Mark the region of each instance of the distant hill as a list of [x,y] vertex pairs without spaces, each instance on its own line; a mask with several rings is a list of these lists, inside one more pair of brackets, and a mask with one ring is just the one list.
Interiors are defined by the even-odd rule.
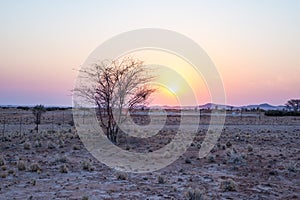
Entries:
[[[236,106],[226,105],[211,103],[207,103],[202,105],[196,106],[183,106],[180,108],[189,109],[193,109],[197,108],[198,109],[224,109],[229,110],[234,109],[232,110],[249,109],[247,110],[255,109],[259,108],[267,111],[268,110],[284,110],[285,108],[285,106],[281,105],[276,106],[266,103],[250,105],[242,106]],[[155,109],[178,109],[181,107],[177,106],[162,106],[157,105],[153,106],[150,106],[150,108]]]
[[242,106],[241,108],[252,109],[261,108],[259,109],[268,110],[281,110],[285,109],[285,106],[282,105],[276,106],[265,103],[261,104],[255,105]]
[[[216,108],[220,110],[222,109],[231,110],[231,109],[235,110],[246,109],[250,110],[259,108],[267,111],[270,110],[284,110],[285,108],[286,107],[282,105],[274,106],[276,105],[271,105],[267,103],[258,104],[242,106],[236,106],[226,105],[211,103],[207,103],[202,105],[196,106],[173,106],[163,105],[165,106],[155,105],[149,107],[152,109],[160,110],[165,109],[182,109],[193,110],[197,108],[198,109],[216,109]],[[56,110],[63,109],[61,110],[67,109],[71,109],[71,107],[61,106],[44,106],[49,110],[53,110],[58,109]],[[30,108],[33,106],[27,106],[7,105],[0,105],[0,108],[17,108],[26,107]],[[144,106],[140,107],[141,108]]]

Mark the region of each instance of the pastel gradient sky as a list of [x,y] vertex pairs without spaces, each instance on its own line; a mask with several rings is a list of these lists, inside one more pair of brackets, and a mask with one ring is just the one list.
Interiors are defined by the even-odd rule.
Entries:
[[262,103],[283,104],[290,98],[300,98],[300,25],[300,1],[294,0],[260,0],[250,1],[226,0],[199,1],[153,0],[108,1],[44,0],[30,0],[24,1],[10,0],[0,2],[0,105],[32,105],[40,103],[47,105],[72,105],[71,91],[77,74],[76,70],[97,46],[113,36],[123,32],[141,28],[160,28],[172,30],[187,36],[198,43],[207,53],[216,65],[223,79],[228,104],[238,105]]

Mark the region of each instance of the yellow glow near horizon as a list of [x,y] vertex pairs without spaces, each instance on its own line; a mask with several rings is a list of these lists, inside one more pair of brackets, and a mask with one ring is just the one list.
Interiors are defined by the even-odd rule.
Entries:
[[171,85],[170,84],[169,89],[172,93],[176,93],[178,90],[178,86],[176,85]]
[[[178,56],[168,52],[161,50],[139,50],[124,56],[130,56],[139,59],[145,62],[143,63],[153,70],[153,74],[158,77],[155,81],[154,85],[160,85],[155,95],[153,96],[151,104],[156,105],[160,105],[164,104],[169,105],[196,105],[210,101],[210,95],[205,82],[203,78],[195,68],[186,61]],[[179,100],[174,100],[177,98]]]
[[157,91],[156,93],[152,95],[153,100],[154,101],[150,103],[153,105],[162,105],[175,106],[180,105],[180,102],[178,98],[177,97],[176,92],[173,91],[169,88],[167,88],[163,86],[159,86],[157,87]]

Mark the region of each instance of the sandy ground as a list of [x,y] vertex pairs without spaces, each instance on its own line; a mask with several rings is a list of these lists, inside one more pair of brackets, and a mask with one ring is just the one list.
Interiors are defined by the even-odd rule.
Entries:
[[[72,114],[70,110],[49,112],[45,113],[39,133],[34,130],[32,112],[14,109],[0,109],[1,132],[0,147],[0,199],[120,199],[191,199],[192,193],[199,194],[208,199],[300,199],[300,117],[268,117],[262,116],[261,120],[257,116],[239,117],[228,117],[220,138],[210,154],[203,159],[198,158],[199,147],[206,133],[209,120],[209,116],[203,116],[200,122],[199,129],[193,142],[184,155],[167,167],[151,173],[144,173],[140,174],[119,172],[103,164],[94,158],[86,149],[79,138],[72,123]],[[165,126],[157,136],[146,139],[127,138],[118,146],[129,151],[144,152],[150,152],[160,148],[170,142],[177,130],[180,119],[176,116],[170,116]],[[191,115],[190,126],[199,126]],[[141,117],[134,120],[147,123],[147,117]]]

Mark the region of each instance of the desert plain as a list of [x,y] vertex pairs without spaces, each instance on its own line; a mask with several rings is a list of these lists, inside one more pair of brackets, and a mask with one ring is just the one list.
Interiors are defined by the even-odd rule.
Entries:
[[[190,115],[189,126],[197,126],[198,130],[193,141],[184,154],[171,164],[157,171],[145,173],[122,172],[105,165],[92,156],[82,142],[75,128],[71,109],[48,111],[43,115],[38,134],[35,128],[34,119],[31,111],[14,108],[0,108],[1,131],[0,148],[0,199],[42,199],[87,199],[91,200],[106,199],[147,199],[151,200],[166,199],[292,199],[300,199],[300,175],[299,171],[300,153],[300,117],[267,117],[261,112],[260,116],[251,114],[243,116],[227,115],[221,135],[211,152],[203,158],[199,158],[199,150],[207,131],[210,120],[210,115],[203,115],[199,121]],[[127,151],[138,152],[153,152],[169,143],[177,132],[180,121],[180,115],[169,115],[163,127],[157,135],[146,139],[124,136],[120,137],[118,147]],[[143,125],[149,123],[149,119],[147,115],[132,116],[137,124]],[[159,114],[156,118],[157,123],[161,123]]]

